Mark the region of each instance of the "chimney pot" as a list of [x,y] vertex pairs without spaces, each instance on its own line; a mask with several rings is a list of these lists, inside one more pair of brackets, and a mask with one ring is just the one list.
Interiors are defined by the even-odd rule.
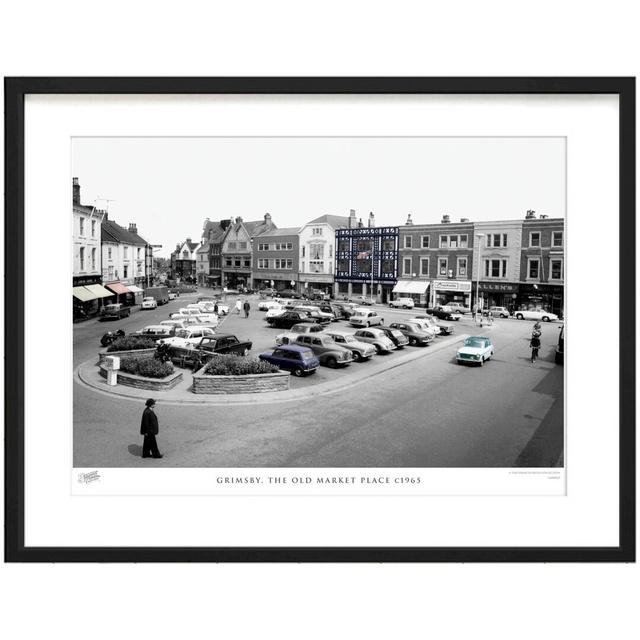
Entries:
[[536,210],[527,210],[525,218],[527,220],[534,219],[536,218],[535,211]]
[[358,227],[360,228],[364,227],[363,222],[362,224],[362,219],[360,218],[358,222]]
[[73,204],[81,205],[80,204],[80,188],[79,181],[77,177],[73,177],[72,181],[73,189]]
[[469,218],[461,218],[460,221],[462,223],[467,223],[469,222]]
[[443,214],[441,222],[441,224],[449,224],[450,222],[450,215],[448,214]]
[[408,213],[408,216],[405,225],[409,226],[412,225],[413,225],[412,218],[412,214],[410,213]]

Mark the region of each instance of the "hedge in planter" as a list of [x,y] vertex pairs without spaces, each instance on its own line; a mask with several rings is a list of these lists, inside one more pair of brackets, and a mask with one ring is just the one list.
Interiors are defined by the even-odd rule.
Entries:
[[122,359],[119,369],[123,372],[150,378],[164,378],[170,375],[175,371],[172,362],[164,362],[151,356],[139,359]]
[[216,356],[207,364],[203,372],[204,375],[226,375],[230,376],[239,375],[266,374],[279,372],[279,368],[274,365],[260,360],[247,358],[233,354]]
[[107,347],[107,352],[136,350],[154,348],[157,345],[153,339],[143,336],[129,335],[117,339]]

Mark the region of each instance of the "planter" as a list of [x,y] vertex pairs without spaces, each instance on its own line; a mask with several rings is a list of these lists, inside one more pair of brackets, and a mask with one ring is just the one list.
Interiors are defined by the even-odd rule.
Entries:
[[123,359],[134,359],[136,360],[150,356],[155,354],[156,348],[150,348],[135,350],[117,351],[107,352],[105,348],[99,352],[99,364],[103,363],[106,356],[117,356]]
[[[182,372],[176,372],[164,378],[148,378],[133,374],[117,371],[117,380],[118,384],[141,389],[160,391],[171,389],[181,382],[183,376]],[[103,378],[107,378],[107,370],[101,363],[99,366],[100,374]],[[125,353],[129,354],[134,352],[126,351],[128,352],[113,352],[109,355],[117,355],[120,353]]]
[[290,376],[289,372],[282,372],[262,374],[220,376],[203,374],[204,368],[193,374],[192,392],[198,394],[241,394],[260,393],[289,390]]

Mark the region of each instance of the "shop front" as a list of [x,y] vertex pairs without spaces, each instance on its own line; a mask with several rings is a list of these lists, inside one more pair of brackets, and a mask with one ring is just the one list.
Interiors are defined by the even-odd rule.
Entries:
[[505,283],[480,281],[479,286],[479,296],[481,300],[482,309],[493,306],[501,306],[511,310],[516,303],[520,285],[517,283]]
[[74,285],[72,288],[73,310],[73,316],[74,320],[79,320],[91,317],[98,314],[102,305],[106,303],[114,294],[110,291],[104,288],[101,284],[86,280],[86,284],[82,285],[77,283],[84,281],[80,279],[74,279]]
[[135,302],[135,294],[125,285],[118,281],[105,283],[106,288],[112,292],[112,295],[116,294],[116,298],[115,302],[123,304],[127,306],[132,306]]
[[532,309],[541,308],[556,314],[562,316],[564,309],[564,285],[534,284],[521,284],[519,290],[519,294],[516,300],[516,310],[523,309]]
[[470,307],[472,285],[471,281],[465,280],[448,280],[433,280],[431,283],[431,306],[444,306],[454,302],[459,303],[466,307]]
[[424,280],[398,280],[391,291],[393,300],[404,297],[408,297],[412,298],[416,306],[426,306],[427,302],[427,290],[429,286],[429,282]]

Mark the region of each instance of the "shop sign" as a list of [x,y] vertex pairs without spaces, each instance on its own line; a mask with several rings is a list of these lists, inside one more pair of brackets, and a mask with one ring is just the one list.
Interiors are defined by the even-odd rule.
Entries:
[[471,281],[443,280],[434,280],[432,284],[433,288],[437,290],[455,291],[466,292],[471,292]]
[[97,275],[89,275],[85,276],[73,277],[73,286],[82,286],[92,284],[102,284],[101,280],[101,276]]
[[515,284],[501,283],[496,283],[480,282],[480,289],[484,291],[489,291],[507,293],[514,293],[518,291],[519,285]]

